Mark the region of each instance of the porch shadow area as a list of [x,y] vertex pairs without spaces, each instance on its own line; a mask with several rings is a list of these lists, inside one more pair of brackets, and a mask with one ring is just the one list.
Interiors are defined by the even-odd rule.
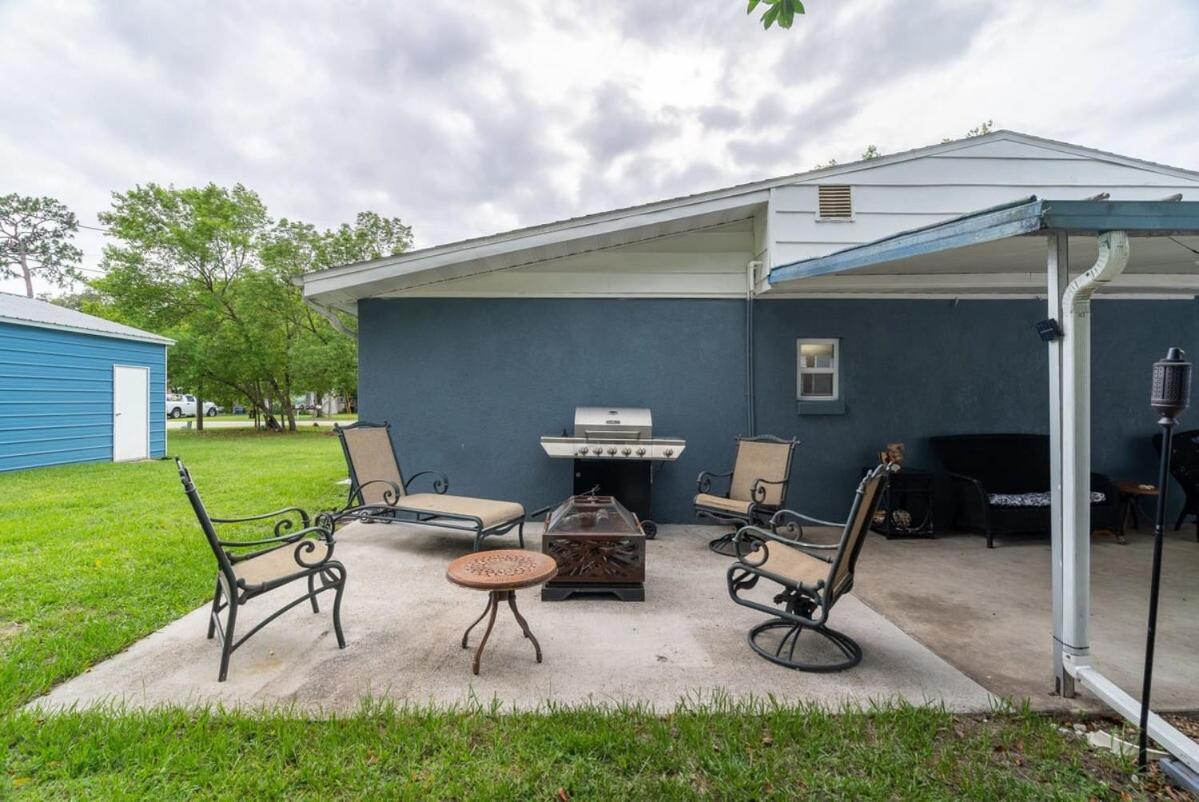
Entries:
[[[1040,709],[1103,707],[1084,693],[1072,700],[1052,695],[1050,549],[1048,537],[1009,537],[993,550],[986,550],[982,536],[952,533],[930,540],[891,540],[872,536],[858,566],[855,596],[998,696],[1028,699]],[[1143,665],[1152,546],[1151,528],[1142,524],[1140,531],[1128,530],[1126,545],[1118,544],[1111,535],[1096,534],[1091,542],[1092,658],[1101,672],[1133,695],[1139,696]],[[1199,683],[1195,682],[1199,655],[1199,634],[1195,622],[1196,578],[1199,574],[1199,549],[1193,525],[1178,532],[1166,532],[1152,701],[1158,710],[1199,710]]]
[[[527,709],[545,702],[638,702],[669,710],[683,697],[724,693],[734,697],[773,695],[785,702],[805,701],[830,706],[892,699],[939,702],[957,711],[986,711],[993,701],[985,689],[852,595],[839,602],[832,624],[860,642],[866,656],[857,668],[838,674],[806,674],[771,665],[750,651],[745,632],[764,618],[729,601],[724,582],[729,560],[710,553],[706,543],[718,532],[711,526],[664,526],[648,547],[645,603],[586,598],[542,603],[536,590],[516,591],[520,607],[545,654],[541,665],[514,620],[501,615],[487,644],[479,677],[471,676],[471,654],[458,645],[463,631],[483,610],[486,595],[453,585],[445,579],[446,564],[469,549],[470,537],[404,525],[352,524],[338,534],[336,557],[346,565],[348,580],[342,612],[348,648],[338,651],[326,609],[316,616],[305,605],[294,608],[235,652],[227,683],[216,682],[219,646],[205,638],[207,608],[195,610],[33,703],[48,708],[114,702],[137,708],[162,704],[291,705],[308,712],[354,710],[366,695],[425,705],[495,699]],[[247,628],[275,606],[248,604],[239,615],[239,624]],[[879,556],[873,537],[862,563]],[[494,546],[513,546],[515,538],[498,538]],[[539,549],[539,537],[533,534],[528,547]]]

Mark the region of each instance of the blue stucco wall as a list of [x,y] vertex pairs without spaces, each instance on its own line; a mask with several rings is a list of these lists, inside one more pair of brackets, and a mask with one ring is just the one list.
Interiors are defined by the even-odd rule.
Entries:
[[[690,521],[695,476],[703,469],[729,470],[734,437],[745,431],[744,303],[732,300],[656,300],[378,299],[360,303],[360,411],[364,420],[390,420],[407,471],[436,467],[450,474],[452,492],[517,499],[530,508],[560,499],[571,491],[569,462],[545,457],[537,437],[571,427],[574,406],[597,404],[648,406],[654,411],[655,434],[687,438],[685,456],[660,468],[654,487],[654,515],[661,522]],[[861,469],[887,441],[906,442],[910,464],[937,467],[926,442],[931,435],[970,432],[1047,432],[1047,354],[1032,325],[1045,316],[1043,303],[1033,301],[760,300],[755,305],[757,431],[801,438],[789,503],[819,516],[842,517]],[[1153,419],[1147,406],[1149,365],[1173,344],[1199,353],[1199,309],[1193,301],[1100,301],[1094,305],[1094,468],[1118,478],[1154,478]],[[843,415],[800,416],[797,411],[795,339],[801,337],[841,337]]]
[[166,347],[162,345],[27,326],[0,323],[0,471],[69,463],[111,460],[113,443],[113,364],[149,366],[150,453],[155,457],[165,456],[166,442],[164,406]]

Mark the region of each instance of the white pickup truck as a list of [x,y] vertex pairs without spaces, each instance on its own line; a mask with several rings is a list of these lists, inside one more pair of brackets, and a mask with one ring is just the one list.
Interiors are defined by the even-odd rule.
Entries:
[[[194,395],[168,393],[166,397],[165,408],[166,415],[171,418],[178,418],[186,416],[191,417],[196,415],[197,403]],[[216,416],[221,409],[213,402],[205,402],[204,413],[206,417]]]

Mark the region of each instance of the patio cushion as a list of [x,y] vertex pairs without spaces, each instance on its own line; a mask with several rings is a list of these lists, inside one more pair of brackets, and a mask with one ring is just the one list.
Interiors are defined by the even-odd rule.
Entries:
[[747,515],[751,504],[751,501],[741,501],[708,494],[697,494],[694,500],[695,506],[741,515]]
[[760,569],[787,579],[811,589],[818,589],[823,586],[829,575],[831,565],[796,548],[772,542],[767,544],[768,556],[766,561],[761,565]]
[[402,510],[432,514],[446,513],[473,516],[481,520],[484,528],[488,529],[500,524],[508,523],[524,518],[524,508],[520,503],[477,498],[430,493],[406,495],[396,507]]
[[[1030,493],[1012,494],[992,493],[988,495],[988,503],[993,506],[1006,507],[1017,507],[1038,508],[1049,507],[1051,503],[1051,494],[1047,492],[1028,492]],[[1098,491],[1092,491],[1090,495],[1091,504],[1102,504],[1106,499],[1106,495]]]
[[[753,485],[758,479],[780,482],[787,477],[792,454],[792,442],[777,443],[766,441],[739,440],[736,458],[729,494],[730,498],[749,501],[753,500]],[[774,507],[781,506],[786,486],[779,484],[764,485],[765,496],[761,503]]]
[[[258,556],[233,565],[234,576],[248,585],[258,585],[302,572],[307,569],[296,561],[295,557],[297,544],[289,544]],[[328,546],[324,542],[309,539],[316,547],[311,551],[301,551],[300,555],[307,563],[318,563],[327,556]]]

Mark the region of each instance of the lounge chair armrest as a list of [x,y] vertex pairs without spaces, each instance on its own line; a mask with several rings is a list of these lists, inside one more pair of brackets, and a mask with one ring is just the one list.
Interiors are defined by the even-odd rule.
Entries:
[[[738,560],[753,568],[764,564],[769,556],[769,543],[776,543],[806,550],[836,550],[840,544],[815,544],[783,537],[768,529],[755,526],[745,526],[737,531],[733,538]],[[761,558],[754,561],[751,556],[759,551],[763,552]],[[829,563],[829,558],[819,555],[811,556]]]
[[[332,531],[322,526],[315,526],[282,538],[273,538],[256,541],[232,542],[221,541],[222,547],[240,547],[258,545],[268,545],[272,547],[251,552],[236,554],[226,552],[231,562],[235,564],[283,548],[293,547],[292,555],[298,567],[305,569],[318,568],[333,559],[334,544]],[[318,539],[305,536],[313,533],[320,534],[319,540],[324,542],[326,549],[315,559],[305,559],[305,556],[316,552]]]
[[[328,545],[333,545],[333,530],[325,525],[317,525],[284,534],[280,534],[276,536],[243,541],[223,540],[218,541],[223,548],[232,548],[252,546],[275,545],[293,543],[303,540],[312,540],[307,536],[315,534]],[[239,555],[239,559],[245,558]]]
[[[404,494],[404,489],[389,480],[380,479],[366,482],[356,486],[352,486],[347,499],[346,508],[339,512],[343,512],[353,507],[377,507],[397,504],[399,500]],[[383,492],[383,501],[378,503],[366,504],[362,498],[362,489],[373,485],[385,485],[386,487]],[[357,498],[358,504],[354,503]]]
[[304,529],[311,526],[311,519],[306,511],[298,507],[290,507],[271,512],[241,517],[213,517],[209,519],[215,524],[226,524],[243,523],[266,520],[279,519],[275,525],[275,535],[279,536],[296,526],[296,518]]
[[449,481],[447,475],[439,471],[426,470],[417,473],[409,477],[404,483],[404,489],[407,490],[410,484],[418,478],[427,475],[435,477],[433,481],[433,488],[435,493],[440,494],[445,494],[448,490]]
[[718,473],[707,471],[702,471],[697,478],[697,493],[706,494],[711,492],[713,479],[731,479],[733,472],[723,473]]
[[778,486],[787,484],[787,480],[782,480],[774,481],[761,478],[756,478],[751,487],[751,495],[755,502],[760,504],[765,501],[768,488],[765,486],[770,485]]
[[834,522],[815,518],[791,509],[781,509],[772,516],[769,523],[771,529],[776,530],[781,527],[793,523],[802,521],[821,526],[844,527],[845,522]]

